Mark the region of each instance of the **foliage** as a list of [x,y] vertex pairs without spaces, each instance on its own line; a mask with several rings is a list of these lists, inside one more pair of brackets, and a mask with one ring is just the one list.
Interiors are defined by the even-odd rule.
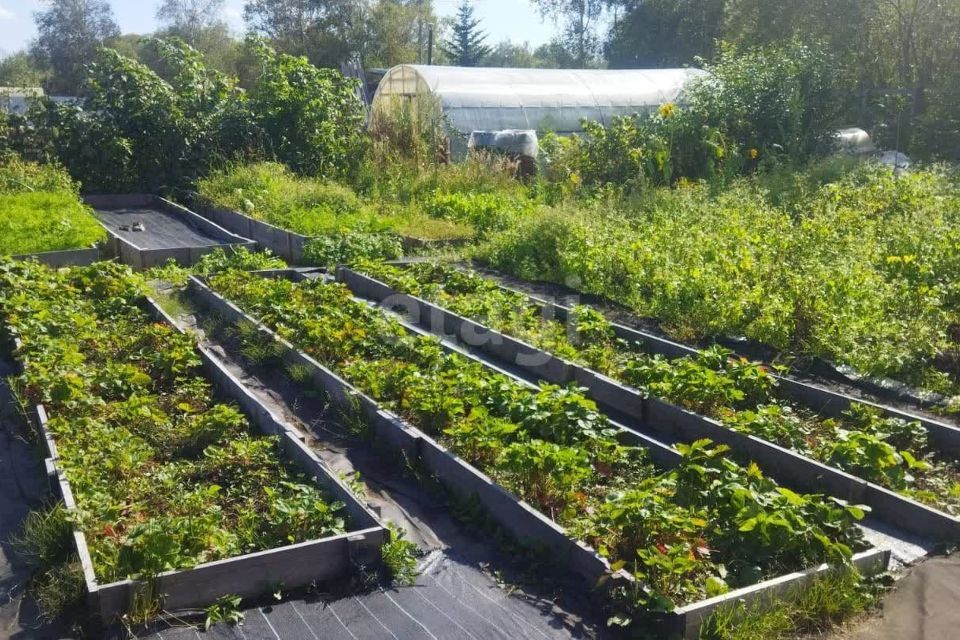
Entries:
[[468,67],[481,66],[492,50],[484,42],[487,34],[478,29],[481,20],[474,17],[474,8],[469,0],[463,0],[458,8],[456,17],[451,28],[452,33],[449,40],[441,45],[449,60],[451,65]]
[[93,215],[91,210],[70,193],[34,193],[0,194],[0,209],[5,213],[0,220],[0,255],[11,255],[68,249],[87,248],[106,238],[104,230]]
[[193,272],[202,275],[206,275],[230,269],[239,269],[247,271],[252,271],[272,269],[281,269],[287,266],[283,260],[273,255],[269,250],[261,251],[251,251],[242,246],[229,251],[219,248],[203,256],[192,268]]
[[836,84],[830,58],[817,49],[794,43],[746,51],[726,49],[716,63],[706,66],[709,74],[690,81],[677,103],[666,103],[653,113],[614,118],[606,127],[596,122],[583,122],[584,136],[567,138],[548,136],[543,140],[543,163],[548,179],[561,185],[568,181],[573,188],[612,185],[619,189],[640,190],[648,184],[671,184],[681,179],[727,177],[780,157],[800,161],[829,148],[839,115]]
[[791,589],[785,596],[774,601],[764,600],[748,606],[741,601],[717,609],[701,628],[699,637],[704,640],[764,640],[798,634],[821,635],[843,621],[872,607],[877,601],[878,592],[853,569],[839,569],[817,578],[809,585],[801,589]]
[[403,246],[399,237],[391,233],[378,233],[346,232],[327,234],[310,239],[304,246],[303,257],[306,263],[325,266],[348,263],[362,258],[390,260],[403,256]]
[[[446,354],[435,340],[408,335],[394,317],[354,299],[344,285],[313,281],[297,283],[260,278],[234,271],[212,277],[212,287],[382,404],[417,426],[582,539],[609,556],[614,565],[628,565],[645,587],[641,592],[623,595],[628,604],[661,611],[724,589],[724,573],[733,585],[751,584],[772,572],[790,570],[828,559],[842,564],[862,543],[851,523],[864,512],[815,496],[800,496],[775,485],[754,467],[742,468],[725,458],[725,450],[700,442],[683,451],[685,462],[673,470],[656,470],[647,463],[645,450],[621,445],[606,419],[579,389],[543,386],[537,392],[458,354]],[[655,500],[675,514],[670,534],[659,536],[664,510],[644,508],[645,500]],[[645,493],[635,504],[622,497],[639,490]],[[637,533],[651,531],[652,540]]]
[[38,35],[31,52],[36,58],[52,69],[53,75],[48,81],[47,89],[55,95],[77,95],[82,88],[83,68],[94,56],[97,49],[105,40],[119,35],[120,31],[114,19],[110,4],[105,0],[52,0],[44,10],[36,13],[35,18]]
[[380,552],[382,561],[391,581],[396,585],[405,586],[410,586],[414,585],[419,574],[417,567],[417,557],[420,552],[415,543],[405,539],[405,530],[391,523],[389,527],[391,534],[390,541],[381,546]]
[[213,604],[206,608],[206,616],[204,624],[204,631],[209,631],[212,626],[222,622],[234,625],[242,624],[244,618],[244,614],[240,609],[241,597],[233,595],[226,595],[221,597]]
[[[765,366],[739,358],[719,347],[704,349],[697,356],[670,358],[645,353],[642,346],[617,339],[610,322],[598,311],[585,305],[576,306],[566,322],[544,316],[542,308],[520,293],[508,291],[476,273],[427,262],[401,267],[362,260],[354,267],[400,292],[418,296],[560,357],[594,369],[646,393],[716,419],[731,428],[789,448],[952,513],[960,509],[957,497],[960,484],[960,465],[928,445],[926,430],[918,423],[883,417],[867,405],[854,404],[838,419],[822,419],[778,392],[778,383]],[[572,442],[567,432],[570,422],[579,422],[573,433],[596,430],[583,424],[583,406],[574,401],[543,415],[564,415],[566,420],[551,419],[548,433],[529,420],[524,424],[532,431],[563,443]],[[483,436],[473,454],[484,457],[488,451],[486,436],[506,433],[500,428],[483,433],[492,426],[484,422],[468,428]]]
[[235,166],[214,173],[198,182],[197,191],[205,203],[242,212],[255,218],[304,235],[313,236],[330,234],[335,237],[323,243],[323,251],[328,252],[342,244],[335,236],[356,235],[344,241],[348,247],[366,243],[383,247],[377,255],[388,257],[396,252],[388,249],[395,240],[367,235],[391,231],[425,239],[458,239],[470,237],[472,232],[469,226],[451,221],[431,220],[415,206],[391,206],[382,202],[376,207],[366,203],[351,189],[345,185],[314,178],[299,177],[279,163],[257,163]]
[[11,156],[0,159],[0,211],[4,212],[0,222],[0,256],[89,247],[104,239],[106,234],[88,207],[79,200],[76,185],[64,171],[55,166],[30,163]]
[[11,146],[33,156],[58,158],[87,191],[173,191],[188,188],[193,180],[207,174],[213,167],[238,158],[273,156],[300,171],[332,177],[353,177],[364,155],[363,110],[353,82],[332,69],[317,69],[302,59],[279,54],[258,39],[249,39],[245,47],[260,71],[248,94],[238,87],[237,80],[207,67],[198,52],[178,38],[150,39],[142,49],[154,60],[156,71],[111,49],[100,49],[87,68],[87,99],[80,107],[40,101],[14,130]]
[[813,168],[785,186],[781,172],[736,180],[729,188],[714,192],[708,184],[683,184],[674,189],[661,189],[609,208],[601,202],[534,214],[499,235],[477,253],[483,262],[517,276],[571,285],[583,292],[604,295],[658,321],[672,337],[685,340],[722,336],[745,336],[791,354],[845,363],[866,374],[891,377],[940,392],[957,393],[957,344],[949,328],[955,325],[958,295],[952,274],[956,272],[957,221],[951,212],[958,206],[956,173],[935,167],[898,178],[870,163],[862,163],[817,185]]
[[530,202],[495,193],[443,193],[437,192],[427,199],[424,204],[424,210],[429,216],[469,224],[481,236],[510,227],[532,210]]
[[[44,73],[37,65],[32,56],[26,52],[18,52],[0,58],[0,87],[39,87],[44,77]],[[0,91],[0,101],[5,100],[5,96]]]
[[362,133],[365,117],[363,105],[357,94],[356,81],[345,77],[336,70],[313,67],[306,59],[278,53],[261,40],[250,37],[247,46],[264,71],[250,93],[250,108],[256,122],[269,142],[271,152],[280,160],[298,172],[327,177],[349,177],[355,174],[364,153],[365,139]]
[[162,78],[151,69],[110,49],[100,49],[89,65],[86,84],[88,97],[81,108],[44,101],[34,106],[27,118],[35,128],[20,143],[27,151],[56,156],[87,191],[125,192],[133,190],[158,192],[185,187],[190,180],[208,171],[215,161],[240,154],[255,136],[246,113],[246,97],[232,81],[218,72],[207,69],[196,51],[178,39],[152,39],[147,43],[168,71],[169,80]]
[[98,581],[151,577],[160,572],[344,532],[346,523],[340,503],[332,502],[306,477],[288,468],[278,457],[276,438],[251,435],[247,420],[236,408],[214,402],[210,386],[199,374],[200,361],[192,338],[167,325],[152,323],[140,306],[146,285],[127,268],[109,262],[55,271],[31,262],[7,262],[0,265],[0,309],[8,331],[24,343],[17,355],[25,365],[21,381],[31,402],[44,404],[50,415],[48,427],[58,442],[58,462],[70,483],[78,506],[71,523],[85,534]]

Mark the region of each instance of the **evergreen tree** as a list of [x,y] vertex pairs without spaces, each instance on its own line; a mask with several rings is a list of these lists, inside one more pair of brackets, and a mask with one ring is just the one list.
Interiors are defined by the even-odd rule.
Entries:
[[459,66],[479,66],[491,52],[491,48],[483,42],[487,39],[486,33],[479,29],[480,20],[474,17],[474,8],[468,0],[464,0],[459,7],[456,20],[452,27],[452,35],[442,46],[443,51],[447,54],[452,64]]

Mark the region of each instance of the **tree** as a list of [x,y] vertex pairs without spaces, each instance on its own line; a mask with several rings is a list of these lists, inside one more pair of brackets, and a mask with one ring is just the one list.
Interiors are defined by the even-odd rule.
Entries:
[[247,0],[244,11],[245,20],[252,31],[268,38],[274,47],[287,54],[306,56],[314,65],[337,67],[357,54],[364,39],[364,5],[362,0]]
[[452,27],[452,33],[450,37],[442,46],[452,64],[460,66],[478,66],[491,52],[490,47],[484,44],[487,35],[478,28],[480,20],[474,17],[474,8],[468,0],[463,0],[458,9],[457,17]]
[[486,62],[489,66],[496,67],[529,68],[535,68],[544,66],[544,61],[538,57],[527,42],[519,44],[504,40],[495,46],[487,58]]
[[539,46],[535,49],[534,54],[538,59],[542,60],[542,66],[546,68],[574,68],[579,66],[576,55],[568,49],[563,39],[559,38],[554,38],[549,42]]
[[583,68],[594,65],[600,49],[600,41],[596,31],[596,27],[604,12],[607,0],[533,0],[544,17],[551,17],[555,20],[563,19],[564,23],[562,40],[564,48],[572,53],[577,66]]
[[32,52],[38,60],[51,69],[52,74],[47,81],[47,92],[55,94],[75,94],[80,92],[84,65],[94,59],[97,48],[107,40],[121,34],[107,0],[48,0],[49,8],[34,15],[39,36],[32,46]]
[[211,29],[226,30],[226,23],[220,18],[224,0],[162,0],[156,15],[158,20],[165,28],[166,35],[176,35],[195,48],[202,33]]
[[729,0],[621,0],[617,7],[618,18],[611,27],[608,39],[604,47],[607,59],[612,67],[635,68],[678,66],[691,63],[698,57],[713,58],[716,53],[716,45],[723,35],[724,9]]
[[391,67],[397,64],[417,62],[420,56],[420,48],[426,46],[427,24],[436,23],[431,2],[422,2],[418,0],[379,0],[369,8],[364,22],[366,35],[360,40],[360,52],[365,67]]
[[27,52],[19,52],[10,55],[0,60],[0,86],[29,87],[40,86],[43,79],[43,72],[36,66],[35,62]]

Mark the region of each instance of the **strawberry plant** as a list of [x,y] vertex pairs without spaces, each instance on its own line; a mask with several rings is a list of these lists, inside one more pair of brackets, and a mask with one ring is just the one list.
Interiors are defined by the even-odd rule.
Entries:
[[[506,290],[477,273],[426,262],[400,267],[363,260],[355,267],[402,292],[419,296],[561,357],[594,369],[648,394],[722,421],[726,426],[792,449],[952,513],[960,513],[960,465],[953,459],[940,454],[928,445],[926,432],[919,423],[882,417],[866,405],[855,404],[839,419],[823,419],[784,398],[778,391],[776,380],[765,366],[737,357],[719,347],[704,349],[695,357],[669,358],[645,353],[640,345],[617,339],[610,322],[598,310],[581,304],[573,309],[568,323],[545,317],[542,310],[521,294]],[[550,429],[564,428],[564,421],[552,421]],[[588,434],[592,429],[581,424],[579,430]],[[567,417],[573,414],[560,409],[556,414]]]
[[[726,450],[701,442],[682,450],[683,462],[674,469],[657,469],[649,463],[646,449],[619,445],[614,428],[579,389],[545,385],[535,391],[460,355],[445,353],[434,339],[407,334],[393,315],[353,299],[347,287],[318,280],[297,282],[261,278],[241,271],[228,271],[209,278],[212,287],[282,336],[433,437],[524,500],[606,555],[614,566],[627,566],[644,587],[623,596],[632,606],[664,610],[767,577],[827,560],[843,563],[864,544],[853,522],[864,514],[824,498],[787,493],[753,467],[743,468],[726,458]],[[468,275],[456,281],[458,289],[469,290],[483,283]]]
[[153,576],[160,572],[345,532],[347,524],[342,504],[331,500],[309,479],[279,460],[277,438],[254,435],[245,416],[232,406],[216,401],[206,380],[200,375],[200,360],[192,339],[167,325],[152,322],[142,306],[145,283],[127,268],[110,262],[55,271],[32,262],[0,262],[0,313],[6,333],[20,338],[23,346],[16,354],[25,367],[19,380],[32,403],[43,402],[50,416],[48,427],[56,439],[60,465],[71,485],[78,507],[70,516],[87,539],[97,579],[102,582]]

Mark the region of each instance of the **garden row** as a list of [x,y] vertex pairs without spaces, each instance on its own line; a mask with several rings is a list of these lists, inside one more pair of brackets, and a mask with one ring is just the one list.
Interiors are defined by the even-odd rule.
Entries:
[[[155,614],[162,607],[172,610],[205,606],[228,594],[254,598],[282,584],[289,589],[349,577],[357,561],[373,565],[390,534],[301,441],[302,436],[259,403],[215,358],[172,324],[145,294],[144,282],[127,268],[109,262],[55,271],[28,260],[0,264],[0,316],[23,371],[18,379],[45,446],[51,482],[65,504],[90,609],[106,621],[132,610],[143,618]],[[219,397],[231,397],[240,407],[224,402]]]
[[755,465],[741,466],[726,458],[726,448],[703,440],[674,449],[613,423],[575,388],[547,385],[533,387],[450,349],[377,308],[354,298],[344,285],[300,278],[293,271],[259,275],[234,271],[191,282],[196,298],[227,322],[253,321],[284,346],[284,359],[310,368],[314,379],[334,401],[365,414],[376,442],[402,449],[413,465],[424,468],[461,496],[479,499],[498,524],[522,540],[548,546],[556,562],[583,578],[591,588],[605,577],[615,601],[643,617],[658,613],[677,633],[694,633],[710,611],[730,597],[748,597],[807,577],[791,574],[828,562],[848,566],[852,559],[871,571],[884,568],[886,556],[879,550],[853,555],[867,546],[855,521],[863,516],[862,509],[832,498],[794,493],[768,479]]
[[[504,288],[474,272],[426,262],[401,266],[365,261],[354,268],[390,287],[378,292],[374,284],[358,282],[350,271],[342,269],[346,281],[363,295],[373,294],[377,301],[404,303],[396,294],[407,294],[528,344],[549,358],[534,368],[549,381],[564,382],[572,376],[562,368],[568,362],[617,380],[645,395],[655,397],[716,420],[731,429],[763,439],[935,507],[954,516],[960,512],[960,467],[955,456],[960,439],[952,428],[938,424],[932,438],[920,421],[882,415],[880,409],[855,402],[835,417],[824,417],[810,410],[832,400],[825,391],[804,406],[780,388],[782,379],[761,365],[736,357],[717,346],[677,358],[649,352],[649,346],[618,336],[612,323],[592,307],[580,305],[559,317],[525,295]],[[640,401],[620,405],[621,410],[640,413]],[[428,308],[415,309],[421,320],[434,321]],[[450,327],[442,321],[433,330],[450,331]]]

